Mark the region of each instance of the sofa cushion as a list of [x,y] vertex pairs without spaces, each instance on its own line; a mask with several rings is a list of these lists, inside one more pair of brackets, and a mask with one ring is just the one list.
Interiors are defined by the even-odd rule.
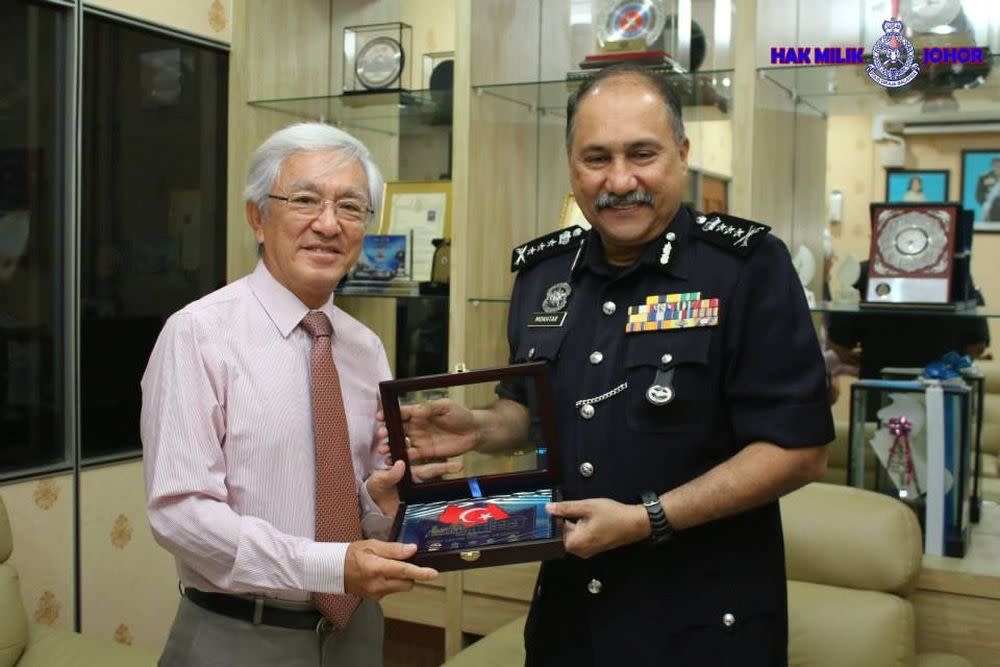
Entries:
[[24,611],[17,573],[11,565],[5,564],[0,564],[0,667],[10,667],[15,664],[21,655],[28,640],[27,620]]
[[157,656],[144,649],[122,645],[106,639],[92,637],[68,631],[34,625],[30,626],[30,643],[17,667],[89,667],[99,665],[103,667],[154,667],[157,663]]
[[789,579],[824,584],[907,595],[912,589],[921,565],[923,543],[917,517],[906,505],[888,496],[865,490],[820,483],[812,483],[782,498],[781,509],[785,540],[787,575]]
[[788,581],[789,639],[789,664],[813,667],[869,667],[910,666],[914,660],[914,611],[908,601],[895,595],[882,592],[855,590],[797,581]]

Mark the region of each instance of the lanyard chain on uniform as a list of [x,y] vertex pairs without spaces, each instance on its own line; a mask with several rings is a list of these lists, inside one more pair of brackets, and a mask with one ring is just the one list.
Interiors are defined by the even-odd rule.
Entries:
[[589,404],[595,404],[610,398],[626,389],[628,385],[627,381],[605,393],[595,397],[580,400],[575,403],[576,407]]

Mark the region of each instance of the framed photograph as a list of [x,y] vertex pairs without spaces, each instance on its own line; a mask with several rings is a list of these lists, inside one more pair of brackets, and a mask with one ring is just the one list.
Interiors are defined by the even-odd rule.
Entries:
[[397,278],[403,278],[407,277],[406,256],[406,237],[399,235],[366,235],[363,240],[362,250],[354,270],[354,278],[369,280],[389,280]]
[[949,172],[945,170],[888,170],[886,176],[886,202],[893,203],[911,203],[942,202],[948,201]]
[[410,275],[412,280],[422,282],[431,281],[435,246],[432,240],[440,238],[450,238],[451,202],[451,181],[386,182],[380,221],[380,234],[406,237],[406,253],[411,269]]
[[574,194],[570,193],[565,198],[560,218],[559,228],[571,227],[577,225],[585,229],[590,229],[591,226],[583,214],[575,200]]
[[1000,148],[994,149],[962,150],[961,167],[961,202],[963,207],[974,212],[974,230],[979,231],[1000,231]]

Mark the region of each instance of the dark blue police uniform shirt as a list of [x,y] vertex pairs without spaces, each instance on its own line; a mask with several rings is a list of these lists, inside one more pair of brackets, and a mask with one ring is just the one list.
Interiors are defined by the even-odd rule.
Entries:
[[[667,263],[662,264],[666,236],[649,243],[637,264],[624,269],[607,264],[599,236],[593,230],[580,236],[584,241],[520,270],[513,290],[508,326],[511,363],[546,360],[552,367],[565,499],[605,497],[634,505],[645,488],[660,494],[688,482],[735,455],[750,442],[765,441],[789,448],[827,444],[834,436],[823,361],[801,286],[784,243],[763,231],[748,252],[745,242],[738,254],[733,235],[712,235],[696,225],[695,214],[682,207],[667,229],[671,246]],[[633,544],[585,560],[573,557],[543,564],[526,631],[529,664],[784,664],[787,639],[784,553],[778,502],[680,532],[666,545]],[[695,292],[720,301],[718,325],[626,334],[629,306],[646,303],[646,296]],[[550,287],[563,281],[571,285],[562,327],[531,327]],[[669,380],[675,397],[665,405],[654,405],[645,396],[660,370]],[[578,402],[599,397],[627,383],[627,387],[593,404],[593,415],[585,417]],[[524,402],[527,398],[502,387],[500,394]]]

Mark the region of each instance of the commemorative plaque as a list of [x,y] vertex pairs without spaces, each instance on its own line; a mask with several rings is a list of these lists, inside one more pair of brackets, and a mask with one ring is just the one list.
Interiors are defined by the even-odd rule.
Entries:
[[[433,375],[381,382],[380,390],[392,459],[406,462],[407,470],[398,486],[401,502],[391,533],[391,539],[419,545],[411,562],[447,571],[563,557],[563,521],[546,513],[545,503],[560,500],[560,471],[548,371],[544,362],[450,374]],[[525,401],[525,412],[517,418],[511,441],[492,451],[467,450],[470,432],[455,426],[457,416],[490,408],[501,385]]]
[[954,262],[956,229],[961,209],[958,204],[871,204],[872,227],[868,285],[866,298],[869,303],[886,304],[948,304],[952,296],[951,285]]
[[410,88],[410,78],[411,64],[407,58],[410,47],[412,29],[409,25],[401,23],[385,23],[344,28],[344,79],[343,90],[345,94],[396,91]]

